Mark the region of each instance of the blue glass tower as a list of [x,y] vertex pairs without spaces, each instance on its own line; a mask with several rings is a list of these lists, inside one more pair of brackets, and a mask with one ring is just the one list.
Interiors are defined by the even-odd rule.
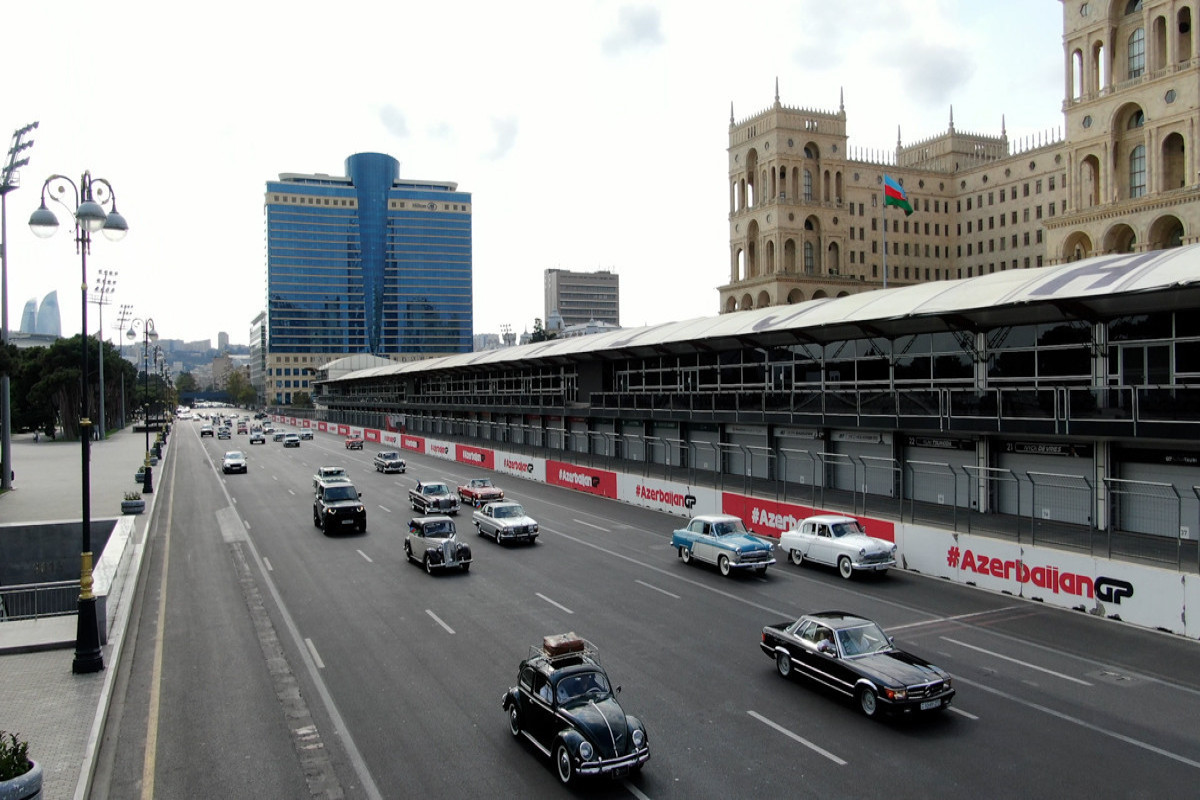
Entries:
[[472,351],[472,255],[471,196],[452,183],[400,180],[398,160],[380,153],[358,153],[345,160],[346,176],[284,174],[267,184],[265,204],[267,247],[267,356],[282,353],[330,358],[363,353],[386,357],[404,355],[440,355]]

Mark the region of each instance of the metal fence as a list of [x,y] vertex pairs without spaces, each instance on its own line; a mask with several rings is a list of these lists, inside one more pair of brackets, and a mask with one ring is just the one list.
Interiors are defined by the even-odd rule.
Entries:
[[19,620],[68,615],[77,613],[79,590],[79,580],[20,585],[0,586],[0,620]]
[[[1090,476],[1036,472],[1018,473],[1009,469],[919,461],[896,462],[892,459],[813,450],[776,448],[597,431],[574,441],[588,452],[554,451],[548,440],[561,439],[536,426],[493,424],[474,439],[483,446],[499,446],[546,457],[574,457],[592,466],[764,496],[834,512],[879,516],[1031,544],[1072,550],[1096,556],[1173,566],[1181,570],[1200,571],[1200,511],[1193,513],[1173,485],[1111,478],[1095,484]],[[412,433],[435,432],[414,416]],[[1196,519],[1184,519],[1185,507]],[[1191,490],[1200,502],[1199,485]]]

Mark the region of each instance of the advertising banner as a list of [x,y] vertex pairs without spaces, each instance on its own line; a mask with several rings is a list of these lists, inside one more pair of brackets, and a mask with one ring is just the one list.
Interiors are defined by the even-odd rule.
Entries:
[[700,514],[719,513],[719,494],[715,489],[704,487],[692,487],[682,484],[627,474],[620,472],[617,476],[617,499],[626,503],[688,518]]
[[900,558],[904,568],[1052,605],[1187,635],[1184,612],[1190,577],[1178,572],[1039,547],[1022,546],[1013,542],[963,534],[915,525],[901,525]]
[[545,459],[522,454],[517,454],[500,451],[495,451],[493,456],[494,460],[494,469],[498,472],[511,475],[525,479],[546,483],[546,463]]
[[387,430],[379,432],[379,441],[381,445],[399,448],[402,435],[396,431]]
[[459,444],[455,446],[455,461],[476,466],[491,470],[495,470],[495,460],[494,451],[489,449],[466,445]]
[[400,447],[405,450],[421,454],[425,453],[425,438],[409,434],[405,434],[400,437]]
[[551,485],[567,488],[613,499],[617,498],[617,488],[616,473],[606,470],[580,466],[554,460],[546,460],[546,482]]
[[427,438],[425,444],[425,452],[430,455],[449,460],[453,460],[455,451],[455,447],[452,443],[442,440],[431,439]]

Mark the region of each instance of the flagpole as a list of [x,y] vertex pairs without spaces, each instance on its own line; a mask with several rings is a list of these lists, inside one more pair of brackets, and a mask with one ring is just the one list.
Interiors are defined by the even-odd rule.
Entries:
[[883,251],[883,288],[886,289],[888,280],[887,263],[886,254],[887,256],[886,245],[886,224],[887,190],[885,183],[884,194],[884,200],[881,210],[881,217],[883,236],[882,235]]

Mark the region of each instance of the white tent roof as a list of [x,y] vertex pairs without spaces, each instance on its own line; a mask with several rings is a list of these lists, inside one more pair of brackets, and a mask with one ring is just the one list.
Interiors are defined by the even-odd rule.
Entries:
[[693,348],[723,348],[749,342],[765,344],[811,340],[824,341],[868,335],[892,336],[936,330],[1026,324],[1076,318],[1084,319],[1181,307],[1200,307],[1200,244],[1144,253],[1106,255],[1052,267],[1005,271],[973,278],[917,284],[909,286],[642,327],[621,329],[585,337],[553,340],[506,348],[365,369],[343,376],[343,380],[510,362],[572,359],[611,352],[615,358],[633,351],[667,352]]

